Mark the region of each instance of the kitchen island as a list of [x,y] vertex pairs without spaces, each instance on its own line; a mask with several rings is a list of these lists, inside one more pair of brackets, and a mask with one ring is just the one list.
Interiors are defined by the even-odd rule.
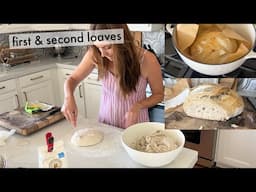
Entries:
[[[87,119],[79,117],[77,128],[73,128],[65,119],[42,129],[30,135],[26,136],[15,134],[10,137],[6,140],[6,145],[0,147],[0,154],[7,160],[7,168],[39,168],[37,147],[46,145],[45,136],[46,132],[51,132],[54,137],[56,142],[60,140],[64,141],[65,152],[66,150],[67,163],[69,168],[145,168],[145,167],[133,161],[126,152],[121,143],[121,136],[123,129],[118,128],[100,123],[95,119]],[[104,132],[104,138],[102,142],[96,145],[87,147],[77,147],[71,144],[70,140],[74,132],[84,128],[94,128]],[[198,152],[187,148],[184,148],[180,155],[171,163],[162,168],[193,168],[198,159]],[[0,130],[7,130],[5,129],[0,127]]]

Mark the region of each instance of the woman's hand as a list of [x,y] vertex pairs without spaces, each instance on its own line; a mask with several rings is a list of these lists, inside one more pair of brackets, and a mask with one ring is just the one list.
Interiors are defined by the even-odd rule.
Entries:
[[138,121],[139,114],[140,110],[140,106],[139,104],[135,104],[127,113],[126,111],[125,118],[125,128],[126,128],[132,125],[137,123]]
[[74,97],[72,96],[73,97],[66,98],[64,101],[64,103],[61,109],[61,111],[65,117],[73,126],[74,127],[76,127],[77,123],[77,116],[78,114],[77,105],[76,105]]

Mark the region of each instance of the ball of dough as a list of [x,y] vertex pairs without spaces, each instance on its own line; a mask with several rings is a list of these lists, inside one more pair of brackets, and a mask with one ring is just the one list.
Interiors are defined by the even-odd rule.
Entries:
[[88,146],[95,145],[99,143],[103,140],[104,136],[103,132],[99,131],[100,130],[90,129],[83,129],[76,131],[71,138],[71,143],[76,146],[82,147],[84,146]]
[[199,33],[195,41],[190,48],[190,50],[192,58],[199,62],[203,63],[214,64],[219,64],[226,63],[228,58],[227,55],[233,53],[237,50],[238,46],[237,41],[228,37],[224,36],[222,32],[212,29],[208,29],[210,30],[201,31],[203,32]]

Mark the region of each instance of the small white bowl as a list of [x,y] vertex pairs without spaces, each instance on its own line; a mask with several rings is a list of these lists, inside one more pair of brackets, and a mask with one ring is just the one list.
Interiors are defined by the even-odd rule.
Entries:
[[[123,131],[121,139],[123,147],[127,152],[130,157],[136,162],[142,165],[149,167],[160,167],[168,164],[175,160],[180,153],[184,147],[185,141],[185,137],[183,133],[179,130],[173,129],[165,129],[165,124],[156,122],[143,122],[145,123],[141,123],[135,124],[127,128]],[[144,152],[136,150],[131,147],[132,145],[135,141],[143,136],[148,136],[157,131],[158,130],[165,130],[167,134],[171,136],[175,140],[179,147],[175,149],[170,151],[157,153]]]

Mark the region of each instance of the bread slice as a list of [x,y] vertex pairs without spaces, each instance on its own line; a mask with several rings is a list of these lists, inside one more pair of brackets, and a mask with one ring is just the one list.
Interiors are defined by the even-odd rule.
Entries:
[[205,119],[210,120],[224,121],[236,116],[242,113],[244,109],[244,103],[242,97],[233,90],[227,87],[221,85],[215,84],[207,84],[205,85],[200,85],[194,88],[186,99],[183,105],[183,109],[185,113],[189,116],[197,118]]

